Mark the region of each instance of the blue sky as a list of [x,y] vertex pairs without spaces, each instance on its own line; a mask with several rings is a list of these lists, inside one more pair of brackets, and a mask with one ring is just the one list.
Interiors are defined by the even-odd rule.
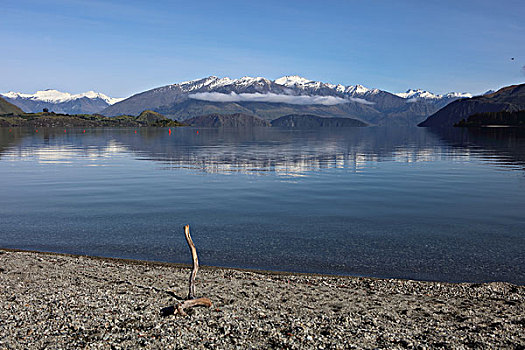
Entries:
[[453,91],[478,93],[525,81],[525,4],[521,1],[282,1],[132,1],[48,1],[2,0],[0,30],[4,49],[0,55],[0,92],[15,91],[28,93],[47,88],[53,88],[73,93],[95,90],[116,97],[123,97],[155,87],[212,75],[236,78],[247,75],[274,79],[284,75],[300,75],[310,79],[347,85],[360,84],[393,92],[400,92],[410,88],[420,88],[437,93]]

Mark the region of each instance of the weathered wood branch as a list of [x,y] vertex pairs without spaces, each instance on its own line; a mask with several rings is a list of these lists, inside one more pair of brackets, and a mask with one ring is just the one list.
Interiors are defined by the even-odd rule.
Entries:
[[189,225],[185,225],[184,230],[185,236],[192,255],[193,265],[189,280],[189,292],[186,300],[173,306],[168,307],[161,309],[161,314],[164,316],[172,315],[173,314],[177,315],[187,316],[186,312],[183,310],[198,306],[211,307],[212,303],[210,299],[203,297],[199,298],[195,298],[195,280],[199,267],[197,253],[196,249],[191,237],[190,232]]
[[187,300],[174,306],[167,307],[162,309],[161,312],[163,316],[174,315],[188,316],[184,310],[184,309],[188,309],[196,306],[211,307],[212,305],[210,299],[204,297],[195,299]]
[[195,280],[198,270],[199,266],[197,252],[194,244],[191,237],[189,225],[186,225],[184,228],[185,237],[191,252],[193,263],[193,268],[189,280],[189,291],[187,299],[195,299]]

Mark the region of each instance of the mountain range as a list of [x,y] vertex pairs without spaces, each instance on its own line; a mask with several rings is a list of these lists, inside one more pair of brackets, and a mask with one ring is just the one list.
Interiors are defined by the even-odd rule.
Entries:
[[121,98],[112,98],[100,93],[92,91],[79,94],[72,94],[51,89],[36,92],[33,94],[27,94],[15,92],[11,92],[0,94],[5,100],[19,107],[27,113],[35,113],[40,112],[45,108],[56,113],[77,114],[89,114],[98,113],[109,106],[122,100]]
[[270,121],[282,116],[294,114],[352,118],[374,125],[415,125],[430,115],[454,100],[472,95],[453,93],[442,95],[436,95],[420,90],[411,90],[397,95],[383,90],[367,88],[361,85],[338,85],[309,80],[298,76],[286,76],[272,81],[262,77],[245,77],[237,79],[211,77],[169,85],[150,90],[131,96],[104,109],[101,113],[107,116],[115,116],[123,114],[136,115],[145,109],[150,109],[172,118],[183,121],[193,117],[212,114],[230,114],[239,113],[255,115],[265,120]]
[[372,125],[415,125],[444,106],[460,98],[471,97],[470,94],[453,93],[438,95],[422,90],[410,90],[397,94],[377,89],[372,89],[359,85],[346,86],[314,81],[298,76],[287,76],[273,80],[260,77],[245,77],[237,79],[211,77],[164,86],[136,94],[125,99],[116,99],[92,91],[82,94],[74,95],[53,90],[38,91],[34,94],[26,94],[11,92],[2,94],[7,101],[18,106],[27,112],[40,112],[43,108],[60,113],[99,113],[107,116],[128,115],[138,115],[145,110],[153,110],[174,119],[183,120],[203,115],[240,113],[248,115],[255,115],[267,121],[287,115],[315,115],[325,117],[340,117],[357,119]]

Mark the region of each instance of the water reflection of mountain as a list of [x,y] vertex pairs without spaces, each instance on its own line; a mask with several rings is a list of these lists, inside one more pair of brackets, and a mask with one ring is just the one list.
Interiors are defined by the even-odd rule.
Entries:
[[134,158],[160,162],[165,169],[181,168],[212,173],[222,173],[241,172],[258,174],[273,173],[289,175],[302,175],[310,171],[331,168],[342,168],[357,171],[382,161],[408,162],[436,161],[444,158],[449,159],[468,160],[473,153],[503,165],[517,165],[525,170],[525,138],[521,130],[478,130],[452,129],[438,132],[419,128],[352,128],[325,130],[297,131],[264,128],[239,130],[231,129],[203,129],[185,128],[173,129],[171,136],[166,129],[158,128],[138,129],[136,135],[134,129],[88,129],[85,134],[82,130],[68,130],[44,129],[37,133],[33,130],[10,132],[6,129],[0,129],[0,157],[34,157],[43,162],[70,162],[75,159],[83,159],[96,163],[105,158],[119,154],[132,154]]
[[429,131],[453,149],[468,149],[481,158],[502,166],[514,166],[525,171],[525,129],[521,128],[446,128],[444,129],[430,129]]
[[18,143],[18,142],[21,138],[21,136],[13,133],[12,129],[9,129],[0,127],[0,160],[1,158],[3,153],[9,148],[13,146]]
[[71,163],[76,159],[82,159],[95,160],[103,158],[107,158],[116,154],[129,151],[121,145],[118,145],[112,138],[103,138],[104,134],[111,134],[107,132],[101,133],[99,129],[93,135],[83,134],[82,130],[69,134],[65,134],[63,129],[39,129],[39,131],[18,128],[11,131],[4,128],[0,128],[0,160],[32,158],[42,163]]
[[435,152],[435,148],[441,147],[435,139],[422,133],[413,133],[413,130],[371,128],[364,131],[351,129],[343,130],[320,131],[258,130],[253,130],[247,133],[229,130],[203,130],[199,135],[195,134],[184,135],[172,143],[166,144],[162,138],[153,138],[148,142],[135,143],[132,137],[120,140],[143,158],[162,162],[166,167],[199,169],[206,172],[223,173],[233,172],[262,173],[270,172],[287,175],[300,175],[310,171],[332,168],[342,168],[358,171],[373,162],[390,160],[404,162],[413,162],[434,160],[442,152]]

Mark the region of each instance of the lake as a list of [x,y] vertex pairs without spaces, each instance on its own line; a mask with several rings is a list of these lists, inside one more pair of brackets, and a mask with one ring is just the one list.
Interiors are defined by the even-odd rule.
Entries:
[[197,247],[201,264],[208,265],[285,271],[461,282],[506,281],[525,285],[525,131],[514,129],[452,129],[438,132],[421,128],[381,128],[370,127],[317,130],[292,130],[269,128],[236,130],[184,128],[169,129],[159,128],[125,129],[0,129],[0,247],[172,262],[191,263],[190,254],[183,235],[183,225],[190,224],[193,239]]

